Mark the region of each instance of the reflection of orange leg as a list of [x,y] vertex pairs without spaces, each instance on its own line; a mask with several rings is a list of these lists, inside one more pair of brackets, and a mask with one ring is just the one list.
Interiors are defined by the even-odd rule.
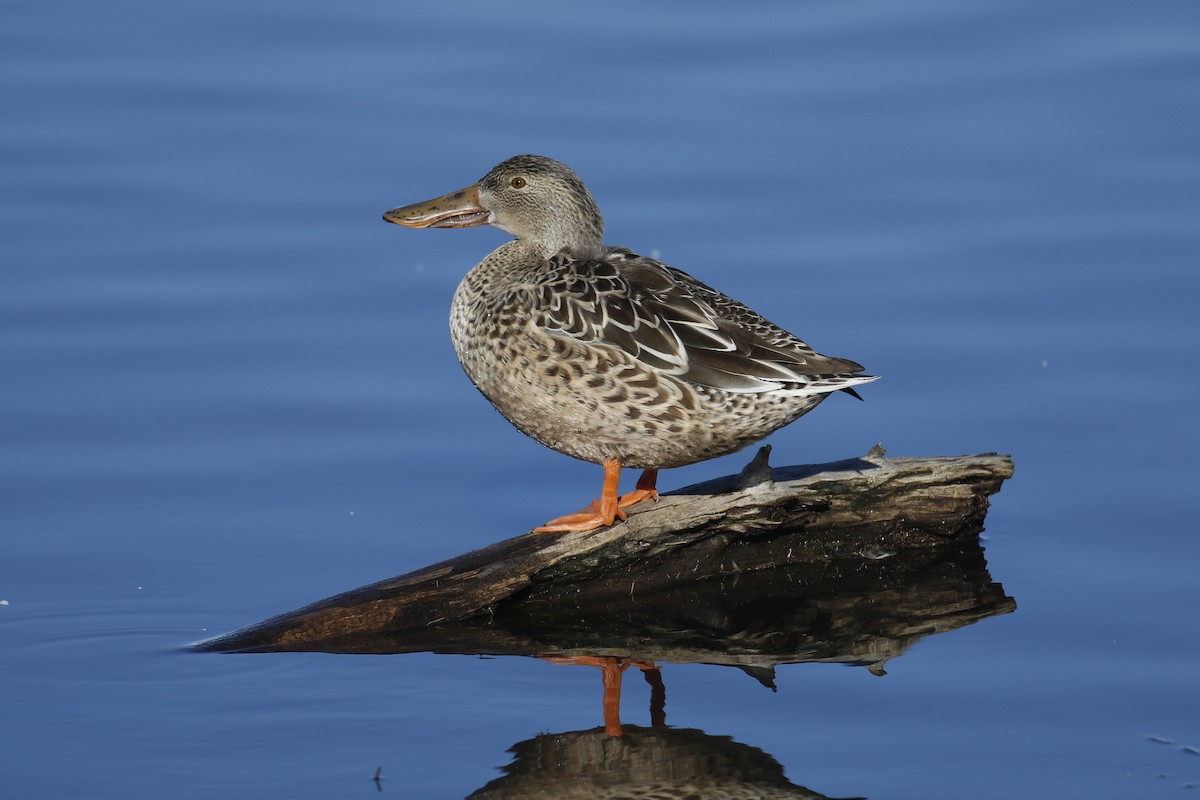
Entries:
[[[613,737],[623,736],[620,720],[619,706],[623,672],[632,665],[638,666],[647,676],[647,681],[654,685],[649,676],[650,671],[657,674],[658,670],[652,662],[647,662],[624,660],[611,657],[542,657],[547,661],[558,664],[595,666],[602,668],[603,698],[603,712],[606,734]],[[652,699],[655,694],[652,687]]]
[[[647,662],[611,659],[613,663],[604,665],[603,683],[604,687],[604,714],[606,734],[613,737],[619,737],[623,735],[619,715],[620,694],[623,672],[631,666],[638,666],[647,677],[651,671],[657,675],[659,671],[652,662]],[[661,677],[659,683],[661,687]],[[663,719],[665,723],[665,713]]]
[[628,664],[623,664],[615,659],[608,659],[602,668],[603,696],[603,714],[606,734],[611,737],[619,737],[623,735],[620,719],[620,697],[623,672],[628,668]]
[[651,688],[650,705],[650,716],[651,726],[658,728],[665,727],[665,686],[662,679],[660,668],[656,667],[651,663],[649,668],[639,665],[643,672],[643,676]]

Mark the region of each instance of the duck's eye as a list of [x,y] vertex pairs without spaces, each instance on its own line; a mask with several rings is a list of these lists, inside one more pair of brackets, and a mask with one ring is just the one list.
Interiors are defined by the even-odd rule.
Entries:
[[526,185],[526,180],[522,177],[514,177],[510,182],[512,187],[516,189],[523,189]]

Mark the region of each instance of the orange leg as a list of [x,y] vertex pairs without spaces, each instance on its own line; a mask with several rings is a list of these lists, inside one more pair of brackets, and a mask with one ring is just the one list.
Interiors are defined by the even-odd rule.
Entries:
[[656,487],[657,469],[648,469],[643,472],[634,491],[623,496],[618,496],[620,474],[622,466],[618,459],[610,459],[603,462],[605,477],[601,498],[578,512],[554,519],[532,530],[536,532],[585,532],[612,525],[617,519],[626,520],[624,509],[649,497],[655,499],[659,496]]
[[624,509],[634,505],[648,498],[656,501],[659,496],[656,486],[656,482],[658,470],[654,468],[650,468],[643,471],[637,482],[635,490],[620,497],[618,503],[619,509]]

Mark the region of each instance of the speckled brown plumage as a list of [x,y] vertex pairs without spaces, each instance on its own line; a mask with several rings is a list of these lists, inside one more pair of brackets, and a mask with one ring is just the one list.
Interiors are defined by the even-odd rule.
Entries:
[[[831,392],[874,380],[856,362],[820,355],[798,338],[684,272],[624,249],[602,245],[603,220],[587,188],[566,165],[541,156],[517,156],[495,167],[475,185],[437,199],[388,211],[384,219],[412,227],[463,227],[489,223],[518,237],[490,254],[467,274],[455,294],[449,323],[454,347],[468,376],[501,413],[528,436],[567,455],[605,465],[614,490],[620,466],[652,470],[685,465],[733,452],[766,436],[812,409]],[[624,516],[620,509],[653,494],[653,471],[643,481],[650,489],[635,498],[603,498],[600,504],[542,527],[546,530],[587,530]]]

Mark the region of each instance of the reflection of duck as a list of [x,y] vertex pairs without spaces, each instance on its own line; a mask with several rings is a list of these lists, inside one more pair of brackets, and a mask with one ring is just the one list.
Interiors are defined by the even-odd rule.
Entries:
[[612,800],[632,798],[731,800],[755,798],[809,798],[819,800],[825,796],[787,781],[781,765],[767,753],[724,736],[713,736],[696,729],[647,728],[626,725],[624,738],[612,738],[599,729],[555,734],[543,734],[512,746],[513,762],[504,768],[505,774],[468,796],[480,800],[498,800],[502,798],[594,798]]
[[[546,657],[550,663],[599,667],[603,672],[605,728],[558,734],[544,734],[513,746],[514,762],[504,768],[506,774],[469,796],[473,798],[653,798],[663,800],[691,798],[812,798],[818,800],[824,796],[788,782],[778,761],[760,750],[734,742],[728,737],[710,736],[699,730],[671,730],[665,726],[665,692],[659,667],[655,663],[610,657]],[[633,665],[639,668],[651,688],[651,728],[621,724],[618,713],[623,672]]]
[[[452,340],[462,365],[479,390],[519,429],[554,450],[605,466],[605,482],[600,502],[541,526],[542,531],[585,531],[612,524],[628,507],[656,494],[657,469],[690,464],[736,451],[802,416],[832,392],[874,380],[856,362],[820,355],[802,341],[751,310],[680,271],[627,250],[602,245],[603,221],[592,197],[580,179],[565,165],[545,157],[525,155],[503,161],[474,185],[444,197],[387,211],[384,220],[411,227],[464,227],[491,224],[516,236],[472,269],[456,291],[451,313]],[[644,469],[635,491],[618,497],[618,478],[623,465]]]

